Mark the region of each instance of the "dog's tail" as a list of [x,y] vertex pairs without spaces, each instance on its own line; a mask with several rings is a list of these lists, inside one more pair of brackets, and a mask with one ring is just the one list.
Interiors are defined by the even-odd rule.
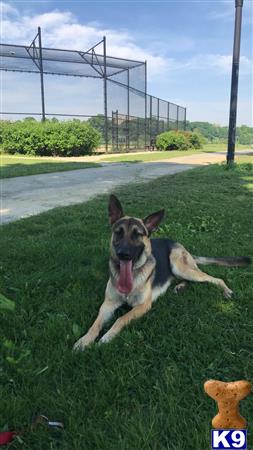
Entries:
[[238,267],[245,267],[251,264],[251,258],[249,257],[209,257],[193,256],[194,259],[197,264],[204,265],[213,264],[221,266]]

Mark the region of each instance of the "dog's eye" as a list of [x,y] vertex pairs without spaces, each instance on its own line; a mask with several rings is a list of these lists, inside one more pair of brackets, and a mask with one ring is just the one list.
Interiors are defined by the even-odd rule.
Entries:
[[134,239],[137,239],[141,236],[143,236],[143,234],[137,230],[135,229],[134,229],[131,236],[133,240]]
[[122,228],[120,228],[114,231],[115,238],[116,237],[118,239],[122,238],[124,233]]

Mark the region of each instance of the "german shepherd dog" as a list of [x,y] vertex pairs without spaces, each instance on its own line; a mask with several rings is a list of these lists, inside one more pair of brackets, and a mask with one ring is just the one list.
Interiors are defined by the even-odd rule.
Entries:
[[109,264],[110,277],[105,292],[105,300],[100,308],[98,316],[88,332],[75,343],[74,350],[83,350],[98,337],[105,323],[109,321],[115,311],[124,304],[128,304],[132,309],[124,315],[116,320],[112,327],[102,337],[99,342],[107,343],[115,336],[131,321],[140,317],[150,309],[153,303],[160,295],[164,294],[174,278],[181,279],[180,283],[175,287],[174,292],[178,292],[186,286],[187,282],[208,282],[219,286],[223,291],[226,298],[232,297],[232,292],[222,279],[213,277],[205,273],[198,268],[197,264],[215,264],[223,266],[246,266],[250,264],[250,257],[224,257],[218,258],[193,256],[180,244],[169,239],[162,238],[150,239],[150,234],[157,229],[164,216],[164,210],[157,211],[143,219],[132,217],[124,216],[122,207],[119,201],[113,194],[109,200],[109,221],[112,226],[111,253]]

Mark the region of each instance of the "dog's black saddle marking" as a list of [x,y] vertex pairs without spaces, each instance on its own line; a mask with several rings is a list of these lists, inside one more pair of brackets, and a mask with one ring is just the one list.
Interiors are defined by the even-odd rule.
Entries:
[[171,268],[169,256],[173,248],[176,248],[177,244],[176,242],[169,239],[164,238],[154,238],[156,239],[151,239],[151,243],[152,253],[156,261],[155,276],[152,285],[154,289],[157,286],[163,286],[173,275]]

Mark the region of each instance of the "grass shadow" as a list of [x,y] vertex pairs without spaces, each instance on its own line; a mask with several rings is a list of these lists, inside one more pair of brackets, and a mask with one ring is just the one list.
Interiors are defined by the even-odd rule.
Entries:
[[135,164],[143,162],[142,160],[126,160],[112,161],[110,162],[108,158],[107,160],[103,160],[103,163],[112,164]]
[[16,163],[15,162],[8,164],[3,163],[0,169],[0,179],[32,175],[66,171],[101,167],[101,165],[97,163],[89,162],[40,162],[36,161],[36,163],[27,161]]

